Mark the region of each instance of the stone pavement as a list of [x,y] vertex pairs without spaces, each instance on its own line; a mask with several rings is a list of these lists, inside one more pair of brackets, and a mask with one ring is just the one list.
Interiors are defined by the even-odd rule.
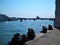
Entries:
[[60,30],[59,29],[55,29],[47,33],[45,33],[41,35],[40,34],[40,38],[39,36],[35,39],[25,43],[27,44],[25,45],[60,45]]

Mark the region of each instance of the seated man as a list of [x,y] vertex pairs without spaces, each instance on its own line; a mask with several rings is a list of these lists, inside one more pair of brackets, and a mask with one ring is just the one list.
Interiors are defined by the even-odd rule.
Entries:
[[43,25],[41,33],[42,32],[43,33],[47,33],[47,28],[44,26]]
[[53,27],[50,25],[48,25],[48,30],[53,30]]

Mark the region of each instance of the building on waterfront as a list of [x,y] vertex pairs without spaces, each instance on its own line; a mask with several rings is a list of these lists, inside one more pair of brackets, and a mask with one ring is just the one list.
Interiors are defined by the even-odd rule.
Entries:
[[60,29],[60,0],[56,0],[55,5],[56,3],[55,15],[55,20],[54,25],[55,27]]

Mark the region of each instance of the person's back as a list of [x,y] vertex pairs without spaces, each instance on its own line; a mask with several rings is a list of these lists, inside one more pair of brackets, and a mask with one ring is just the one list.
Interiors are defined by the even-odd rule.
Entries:
[[42,32],[43,33],[47,33],[47,28],[44,26],[43,25],[41,33]]
[[32,28],[31,30],[31,39],[34,39],[35,35],[35,32]]
[[32,28],[31,31],[34,35],[35,33],[35,32]]
[[10,43],[10,45],[19,45],[19,41],[18,38],[19,40],[18,36],[20,35],[18,32],[16,35],[15,33]]
[[50,25],[48,25],[48,30],[53,30],[52,26]]
[[31,32],[30,28],[28,28],[27,37],[27,41],[31,39]]
[[22,36],[22,42],[26,42],[27,37],[26,36],[24,33]]

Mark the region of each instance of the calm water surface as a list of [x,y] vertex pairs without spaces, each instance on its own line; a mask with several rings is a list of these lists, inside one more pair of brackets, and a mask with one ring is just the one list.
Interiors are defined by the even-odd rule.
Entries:
[[13,34],[18,33],[22,34],[26,34],[28,30],[28,28],[33,28],[36,34],[40,32],[39,31],[43,30],[42,29],[42,25],[43,26],[49,27],[48,26],[50,23],[53,27],[54,21],[44,20],[35,20],[37,21],[29,20],[25,21],[23,20],[22,22],[18,21],[14,21],[6,22],[0,22],[0,45],[6,45],[8,41],[10,41],[13,35]]

